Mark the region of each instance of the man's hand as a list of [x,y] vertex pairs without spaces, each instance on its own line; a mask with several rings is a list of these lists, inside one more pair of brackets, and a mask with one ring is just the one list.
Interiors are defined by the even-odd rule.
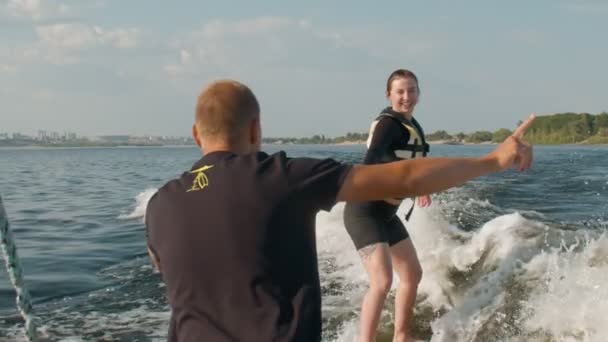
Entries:
[[431,205],[431,199],[430,195],[423,195],[425,196],[421,196],[417,197],[417,203],[418,207],[426,207]]
[[532,113],[511,135],[492,152],[487,156],[496,161],[498,170],[505,170],[513,166],[517,167],[519,171],[524,171],[530,168],[533,160],[533,150],[531,145],[521,140],[536,117]]

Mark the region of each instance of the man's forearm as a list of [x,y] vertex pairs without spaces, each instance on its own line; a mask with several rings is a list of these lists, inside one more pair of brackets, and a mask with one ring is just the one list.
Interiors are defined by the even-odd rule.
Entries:
[[457,186],[474,178],[499,170],[500,168],[495,158],[487,156],[480,158],[426,158],[372,165],[356,165],[351,171],[345,180],[337,197],[338,201],[362,201],[377,200],[395,197],[412,197],[425,195],[445,190],[451,187]]
[[479,158],[431,158],[417,159],[400,162],[399,172],[403,175],[403,182],[401,190],[405,192],[402,196],[413,197],[442,191],[452,187],[460,185],[474,178],[500,170],[497,164],[492,158],[485,157]]
[[430,194],[445,190],[462,184],[477,177],[504,170],[510,167],[517,166],[520,171],[524,171],[530,167],[533,160],[532,147],[520,140],[534,120],[533,114],[517,128],[514,133],[489,154],[479,158],[426,158],[395,162],[377,165],[355,165],[344,180],[336,198],[339,201],[365,201],[396,197],[412,197]]

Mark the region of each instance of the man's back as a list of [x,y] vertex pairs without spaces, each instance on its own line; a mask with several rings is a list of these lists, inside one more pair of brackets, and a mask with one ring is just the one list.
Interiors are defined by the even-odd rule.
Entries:
[[268,157],[264,152],[239,156],[229,152],[218,151],[208,154],[193,166],[192,170],[162,187],[149,203],[146,217],[149,247],[159,259],[173,313],[170,339],[176,341],[315,341],[320,339],[320,289],[317,265],[314,224],[316,213],[321,209],[330,210],[349,167],[330,160],[288,159],[282,152]]

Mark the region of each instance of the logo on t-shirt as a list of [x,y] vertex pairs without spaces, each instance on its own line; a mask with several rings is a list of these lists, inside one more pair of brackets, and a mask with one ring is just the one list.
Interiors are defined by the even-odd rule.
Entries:
[[207,176],[204,172],[209,169],[213,167],[213,165],[206,165],[202,167],[195,170],[190,171],[191,174],[195,174],[196,175],[193,181],[192,187],[186,191],[188,192],[193,191],[197,191],[202,190],[209,185],[209,181]]

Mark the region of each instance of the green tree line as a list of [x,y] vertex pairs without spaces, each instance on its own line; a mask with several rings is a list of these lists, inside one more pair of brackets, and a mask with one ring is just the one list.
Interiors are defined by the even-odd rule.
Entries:
[[[608,144],[608,113],[603,112],[599,114],[579,113],[560,113],[543,116],[538,116],[526,134],[526,140],[536,144],[574,144],[578,143],[595,144]],[[496,143],[501,142],[511,134],[512,130],[508,128],[501,128],[493,132],[488,131],[462,132],[451,134],[444,130],[438,130],[425,136],[428,142],[443,141],[449,143]],[[265,138],[264,143],[320,144],[345,143],[349,142],[360,143],[367,141],[368,133],[362,133],[350,132],[343,136],[329,137],[322,135],[315,135],[311,137],[295,138],[291,137],[279,138]],[[515,123],[513,128],[517,127],[521,122]]]
[[358,142],[362,142],[366,140],[368,136],[368,133],[363,133],[349,132],[344,136],[340,136],[331,138],[324,135],[315,135],[311,137],[302,137],[298,138],[292,137],[279,137],[263,138],[263,143],[272,143],[295,144],[326,144],[335,143]]

